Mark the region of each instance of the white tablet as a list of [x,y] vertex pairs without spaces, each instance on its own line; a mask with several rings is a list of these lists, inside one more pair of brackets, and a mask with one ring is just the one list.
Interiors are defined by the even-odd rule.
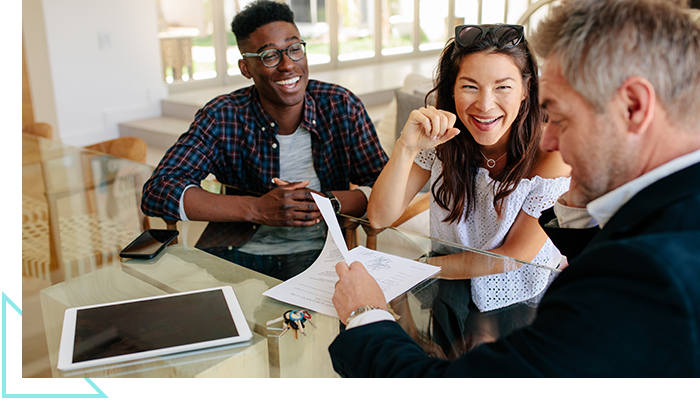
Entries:
[[247,341],[253,337],[233,290],[230,286],[207,289],[68,309],[65,313],[57,366],[59,370],[66,371],[217,346]]

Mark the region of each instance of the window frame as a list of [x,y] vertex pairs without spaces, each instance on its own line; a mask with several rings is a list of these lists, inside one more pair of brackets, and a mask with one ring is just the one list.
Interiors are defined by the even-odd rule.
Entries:
[[[330,63],[310,65],[310,71],[317,72],[356,67],[439,55],[442,49],[420,50],[420,0],[413,0],[414,16],[412,26],[412,39],[413,51],[405,53],[386,55],[382,54],[382,19],[374,17],[374,56],[362,59],[339,61],[339,27],[338,0],[325,0],[330,34]],[[228,65],[226,57],[227,47],[227,33],[230,28],[230,21],[225,21],[224,0],[211,0],[214,30],[213,38],[216,60],[215,64],[217,74],[215,78],[199,80],[190,79],[187,83],[180,81],[166,84],[171,93],[175,93],[213,87],[245,84],[251,81],[240,75],[228,75]],[[455,4],[457,0],[448,0],[447,21],[447,26],[453,29],[457,20],[455,16]],[[382,0],[374,0],[374,10],[375,16],[380,16],[382,12]],[[478,4],[477,21],[481,23],[483,11],[483,0],[477,0]],[[503,21],[508,21],[508,7],[511,0],[501,0],[505,2]],[[537,1],[528,0],[528,7]],[[290,4],[290,0],[284,0],[285,4]],[[452,30],[448,30],[449,38]]]

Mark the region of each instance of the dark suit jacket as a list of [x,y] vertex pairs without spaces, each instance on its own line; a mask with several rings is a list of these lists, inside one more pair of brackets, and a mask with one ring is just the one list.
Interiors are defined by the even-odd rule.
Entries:
[[418,345],[394,322],[385,321],[354,328],[340,334],[329,348],[335,369],[343,377],[460,377],[591,376],[644,377],[649,376],[700,377],[700,164],[695,164],[647,187],[625,204],[550,286],[539,307],[538,314],[532,325],[516,331],[494,343],[482,345],[453,362],[428,357]]
[[[598,226],[582,229],[559,229],[558,222],[553,207],[543,211],[539,219],[539,224],[557,247],[560,252],[567,257],[570,262],[582,252],[600,230]],[[555,226],[549,226],[553,222]]]

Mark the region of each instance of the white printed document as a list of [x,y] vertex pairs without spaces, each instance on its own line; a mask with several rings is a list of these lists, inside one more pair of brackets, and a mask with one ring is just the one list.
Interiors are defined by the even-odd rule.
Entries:
[[338,277],[335,271],[335,265],[342,260],[349,264],[355,261],[360,261],[375,279],[384,293],[387,303],[426,279],[441,271],[438,267],[368,249],[362,246],[348,251],[342,232],[330,202],[327,198],[312,194],[325,220],[329,230],[323,250],[317,260],[304,272],[270,289],[263,294],[274,299],[338,318],[332,299]]

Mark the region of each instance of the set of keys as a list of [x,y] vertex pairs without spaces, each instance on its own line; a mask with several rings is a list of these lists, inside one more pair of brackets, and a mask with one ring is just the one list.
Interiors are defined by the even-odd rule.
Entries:
[[307,335],[304,331],[306,321],[315,328],[315,326],[311,320],[311,316],[308,310],[289,310],[280,317],[266,322],[267,326],[280,322],[283,322],[283,327],[281,331],[276,337],[281,337],[288,331],[292,329],[295,339],[298,339],[298,332],[301,332],[305,336]]

